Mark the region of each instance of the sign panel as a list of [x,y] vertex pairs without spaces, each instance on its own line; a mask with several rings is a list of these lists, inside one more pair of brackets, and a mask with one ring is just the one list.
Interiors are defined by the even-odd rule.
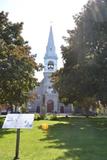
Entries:
[[34,118],[34,114],[7,114],[6,118],[2,127],[3,128],[19,128],[17,129],[24,128],[32,128],[32,126]]

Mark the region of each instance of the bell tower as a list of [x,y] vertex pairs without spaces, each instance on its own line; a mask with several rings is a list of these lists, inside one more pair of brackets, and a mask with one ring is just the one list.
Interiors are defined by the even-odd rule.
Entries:
[[44,77],[46,72],[47,74],[48,72],[51,73],[56,71],[57,69],[57,56],[55,48],[53,35],[52,26],[50,26],[50,30],[49,34],[48,41],[46,49],[46,52],[44,58],[44,66],[45,64],[44,68],[45,66],[44,71]]
[[44,74],[43,72],[44,76],[44,92],[43,90],[45,97],[45,106],[47,106],[47,112],[52,112],[57,110],[56,107],[57,107],[58,99],[58,95],[56,91],[54,89],[52,85],[51,77],[52,73],[54,73],[57,69],[57,58],[58,60],[55,48],[54,40],[53,35],[52,26],[50,26],[49,36],[48,38],[48,42],[46,48],[46,52],[44,58]]

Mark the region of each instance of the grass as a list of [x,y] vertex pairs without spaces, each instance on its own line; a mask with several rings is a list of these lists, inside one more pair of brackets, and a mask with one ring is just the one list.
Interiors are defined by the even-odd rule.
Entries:
[[[105,118],[78,118],[72,117],[74,118],[61,118],[56,121],[40,120],[42,121],[34,121],[33,128],[31,129],[21,129],[20,150],[20,160],[107,160],[107,119]],[[7,129],[9,130],[4,129],[0,129],[0,160],[13,160],[15,153],[16,134],[16,130],[14,129]],[[48,123],[49,127],[48,131],[43,131],[40,127],[40,125],[44,123]],[[2,124],[3,118],[0,118],[0,124],[2,127]]]

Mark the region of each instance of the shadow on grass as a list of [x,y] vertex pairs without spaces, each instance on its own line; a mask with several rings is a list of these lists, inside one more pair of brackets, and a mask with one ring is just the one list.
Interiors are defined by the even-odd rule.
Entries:
[[0,138],[1,138],[5,135],[7,134],[16,133],[16,131],[8,129],[2,129],[3,123],[5,118],[4,117],[0,117]]
[[[51,149],[55,148],[61,151],[65,154],[61,154],[64,155],[53,160],[91,160],[89,159],[96,160],[105,160],[107,159],[106,155],[107,156],[106,152],[107,144],[106,138],[107,136],[107,119],[87,118],[89,119],[83,118],[67,118],[69,119],[63,118],[65,119],[59,119],[59,123],[52,125],[49,126],[49,129],[47,133],[46,138],[40,140],[43,141],[47,141],[49,142],[49,146],[47,148]],[[104,129],[106,125],[106,129],[104,131]],[[97,129],[101,128],[100,129],[100,130]]]
[[0,128],[0,137],[1,139],[4,135],[9,134],[15,133],[16,135],[16,131],[8,129],[4,129]]

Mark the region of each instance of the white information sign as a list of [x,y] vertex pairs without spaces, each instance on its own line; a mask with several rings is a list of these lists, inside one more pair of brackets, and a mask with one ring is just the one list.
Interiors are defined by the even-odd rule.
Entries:
[[2,127],[3,128],[16,128],[18,129],[23,128],[32,128],[32,126],[34,118],[34,114],[7,114],[6,118]]

